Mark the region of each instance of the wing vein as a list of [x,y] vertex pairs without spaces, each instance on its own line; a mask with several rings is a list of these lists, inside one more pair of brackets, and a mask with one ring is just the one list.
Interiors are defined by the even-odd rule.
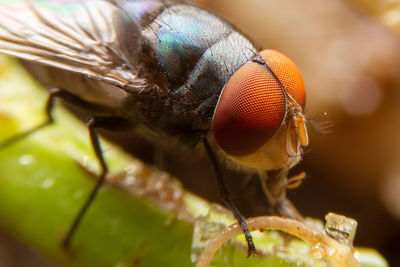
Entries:
[[[60,3],[56,3],[54,9],[48,8],[32,1],[27,0],[21,4],[0,5],[0,52],[30,61],[73,72],[120,87],[131,93],[146,93],[148,88],[152,87],[147,79],[137,77],[139,72],[135,64],[131,64],[130,60],[119,42],[118,34],[128,34],[120,31],[113,23],[113,15],[120,15],[119,7],[106,2],[95,0],[78,0],[74,2],[72,8],[68,8],[68,3],[65,9],[61,9]],[[140,31],[136,38],[141,38]],[[142,45],[139,41],[134,45]]]

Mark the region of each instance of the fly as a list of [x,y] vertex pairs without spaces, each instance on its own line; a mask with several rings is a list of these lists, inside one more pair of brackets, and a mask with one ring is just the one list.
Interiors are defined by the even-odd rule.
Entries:
[[86,116],[91,142],[102,170],[95,187],[74,221],[62,245],[67,247],[81,219],[103,183],[108,171],[103,157],[97,132],[99,128],[119,131],[129,130],[155,144],[170,145],[187,149],[203,147],[207,155],[223,200],[233,213],[245,234],[250,254],[255,252],[253,241],[244,219],[231,199],[219,166],[226,161],[232,166],[258,173],[264,190],[274,210],[281,215],[301,219],[301,216],[286,197],[286,189],[296,187],[304,177],[303,173],[292,178],[287,178],[288,170],[300,161],[303,148],[308,145],[306,122],[303,113],[305,105],[305,90],[303,80],[296,66],[288,57],[274,50],[259,51],[250,40],[229,23],[213,14],[182,1],[163,0],[67,0],[44,0],[40,1],[21,1],[0,7],[0,52],[20,58],[26,67],[51,92],[45,109],[49,120],[30,130],[2,143],[3,147],[53,122],[52,111],[55,98],[60,98],[65,103]]

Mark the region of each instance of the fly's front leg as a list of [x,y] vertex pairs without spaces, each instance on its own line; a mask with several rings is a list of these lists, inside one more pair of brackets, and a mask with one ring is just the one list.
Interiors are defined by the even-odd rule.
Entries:
[[6,148],[6,147],[11,145],[21,140],[29,135],[34,133],[41,129],[45,128],[46,126],[51,125],[54,121],[54,119],[52,115],[52,112],[54,108],[55,99],[56,97],[60,97],[63,91],[64,90],[62,90],[58,88],[54,88],[49,91],[49,96],[47,100],[45,108],[45,112],[47,117],[46,121],[28,130],[27,130],[1,142],[0,143],[0,149]]
[[262,185],[264,193],[266,194],[273,210],[276,214],[299,220],[303,220],[303,216],[299,213],[295,207],[286,197],[286,191],[288,188],[292,188],[299,183],[305,176],[304,172],[292,178],[287,178],[288,170],[282,169],[283,170],[264,172],[260,172],[259,175],[260,181]]
[[210,163],[213,170],[214,175],[217,182],[220,193],[221,198],[233,214],[241,228],[245,236],[248,246],[248,256],[249,256],[256,252],[256,249],[246,222],[244,218],[232,200],[231,195],[224,181],[213,152],[206,137],[202,135],[202,142],[207,154]]

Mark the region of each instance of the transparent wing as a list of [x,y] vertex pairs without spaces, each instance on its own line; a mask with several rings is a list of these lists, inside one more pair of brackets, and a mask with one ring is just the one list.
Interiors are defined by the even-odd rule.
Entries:
[[[146,89],[147,83],[145,79],[138,77],[138,71],[135,66],[140,56],[141,46],[141,31],[136,21],[125,14],[121,9],[107,1],[93,0],[78,1],[74,0],[61,1],[53,0],[39,0],[35,1],[15,1],[11,4],[0,4],[0,52],[27,60],[82,74],[94,79],[100,80],[120,87],[127,91],[136,93]],[[125,44],[123,48],[120,43],[121,29],[130,31],[123,33],[129,37],[130,42],[128,51]],[[125,43],[127,37],[123,36]]]

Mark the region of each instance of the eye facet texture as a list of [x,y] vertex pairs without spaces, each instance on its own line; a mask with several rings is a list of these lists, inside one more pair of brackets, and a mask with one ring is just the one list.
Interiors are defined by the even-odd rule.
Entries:
[[286,110],[286,102],[284,93],[280,85],[276,79],[266,67],[257,63],[247,63],[234,73],[226,85],[222,93],[216,108],[213,120],[213,130],[214,136],[219,146],[226,152],[232,155],[237,156],[247,155],[259,148],[275,133],[280,126],[285,116]]
[[274,50],[263,50],[260,54],[264,59],[267,63],[267,64],[277,77],[282,84],[286,91],[302,108],[304,111],[305,103],[305,88],[303,79],[296,65],[286,56],[281,53]]

